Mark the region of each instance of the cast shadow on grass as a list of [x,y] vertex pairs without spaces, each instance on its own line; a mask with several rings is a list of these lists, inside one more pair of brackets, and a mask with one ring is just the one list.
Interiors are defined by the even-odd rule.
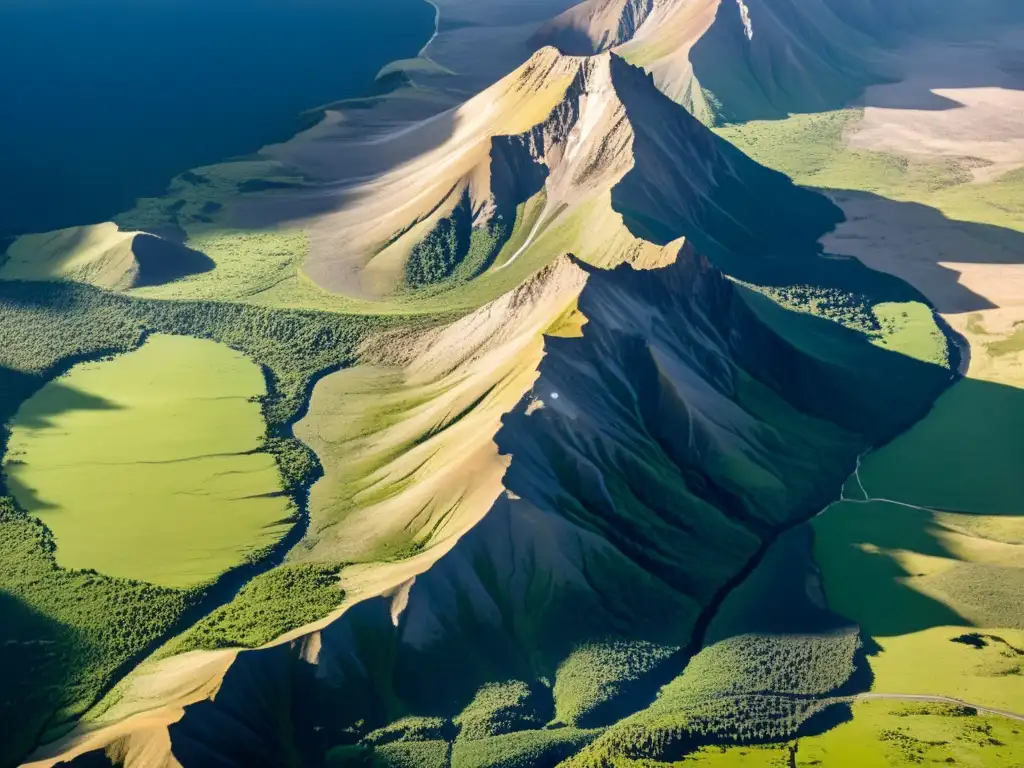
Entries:
[[132,250],[139,267],[139,273],[135,287],[160,285],[188,276],[212,271],[217,264],[205,254],[177,243],[147,234],[140,234],[135,237],[132,246]]
[[14,424],[15,428],[36,429],[44,429],[58,426],[60,415],[78,411],[102,411],[123,410],[123,406],[108,399],[79,389],[69,385],[58,379],[50,382],[46,387],[46,397],[38,397],[23,405],[20,409]]
[[30,751],[51,715],[61,702],[62,688],[71,672],[66,646],[76,644],[74,630],[40,613],[13,594],[0,590],[0,625],[3,629],[3,640],[0,644],[0,677],[3,693],[0,697],[0,765],[13,765]]
[[1024,265],[1024,234],[1009,228],[950,219],[937,209],[917,203],[895,201],[870,193],[847,190],[823,190],[843,206],[849,219],[831,234],[830,249],[860,259],[870,267],[897,275],[928,296],[937,311],[950,314],[991,309],[998,306],[961,283],[961,272],[947,264],[990,265]]
[[[911,634],[937,627],[1023,626],[1021,616],[1013,611],[1024,576],[1024,569],[993,563],[967,561],[946,537],[969,535],[945,526],[945,518],[937,518],[932,511],[881,501],[866,503],[844,502],[829,510],[816,523],[816,557],[827,573],[834,574],[826,585],[832,607],[858,622],[866,633],[880,638]],[[960,476],[970,492],[1007,498],[1003,512],[985,509],[985,515],[1018,516],[1021,510],[1011,501],[1019,492],[1019,469],[1012,459],[992,468],[987,477],[985,466],[970,465]],[[1011,420],[1008,410],[1024,415],[1024,390],[976,379],[964,379],[955,386],[971,390],[967,402],[1004,404],[999,413],[979,413],[978,420]],[[956,473],[955,463],[962,461],[957,451],[949,452],[949,446],[937,446],[946,463],[936,461],[924,474],[934,474],[937,483]],[[1006,443],[990,447],[993,453],[1019,457],[1024,441],[1019,432],[1010,429],[1001,434]],[[917,557],[924,568],[938,559],[964,565],[943,579],[946,570],[931,568],[925,572],[914,565]],[[950,423],[948,441],[957,441],[963,438],[955,420]],[[929,456],[922,454],[909,460],[929,466]],[[970,617],[960,614],[958,607],[969,608]],[[968,522],[973,512],[958,512]],[[967,421],[977,421],[967,413]],[[969,442],[980,440],[975,434]]]

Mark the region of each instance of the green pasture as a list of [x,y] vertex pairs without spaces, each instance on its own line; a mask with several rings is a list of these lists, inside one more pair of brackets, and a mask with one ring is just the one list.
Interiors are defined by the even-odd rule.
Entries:
[[707,747],[689,755],[682,761],[667,764],[644,760],[614,762],[615,768],[682,768],[806,768],[823,765],[829,768],[899,768],[913,766],[968,766],[972,768],[1016,768],[1024,755],[1024,732],[1019,723],[996,716],[974,715],[972,710],[941,704],[922,704],[891,701],[864,701],[854,704],[852,719],[821,735],[807,736],[785,744],[738,747]]
[[153,335],[140,349],[106,361],[83,364],[47,384],[20,408],[13,423],[4,470],[6,481],[20,506],[52,529],[57,543],[56,559],[64,568],[97,570],[109,575],[173,587],[185,587],[206,582],[276,542],[288,530],[290,511],[272,455],[258,451],[265,428],[257,399],[266,392],[261,370],[243,355],[214,342],[177,336]]
[[1020,514],[1024,509],[1024,484],[1021,480],[1021,456],[1024,449],[1024,391],[1017,388],[979,380],[965,379],[955,385],[938,399],[928,417],[894,440],[866,457],[860,471],[861,480],[871,498],[883,498],[948,511],[998,515]]

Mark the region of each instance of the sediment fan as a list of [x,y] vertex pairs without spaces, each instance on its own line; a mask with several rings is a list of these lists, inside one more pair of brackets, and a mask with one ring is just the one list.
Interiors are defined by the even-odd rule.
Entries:
[[[954,379],[960,353],[909,285],[822,249],[820,242],[844,217],[831,201],[758,164],[709,130],[708,123],[776,117],[837,106],[891,73],[886,47],[938,15],[932,3],[825,0],[599,0],[527,3],[530,22],[514,24],[518,3],[437,1],[443,23],[421,66],[404,65],[405,85],[359,110],[331,109],[321,125],[262,154],[287,179],[231,201],[222,214],[236,228],[288,225],[309,232],[309,253],[298,270],[323,295],[397,317],[435,301],[442,319],[366,336],[353,364],[320,379],[294,432],[319,458],[324,474],[309,490],[308,526],[283,562],[337,566],[345,598],[335,612],[255,648],[201,646],[202,621],[129,673],[84,721],[31,754],[27,765],[223,766],[608,766],[631,758],[676,759],[703,743],[784,740],[833,717],[838,699],[864,690],[865,654],[858,627],[825,608],[805,523],[832,501],[866,449],[884,443],[922,416]],[[98,279],[90,266],[64,277],[121,291],[138,287],[149,236],[114,231],[70,235],[106,274],[121,268],[127,236],[141,268]],[[940,350],[935,361],[904,353],[872,311],[881,304],[918,307]],[[516,30],[496,58],[512,72],[467,71],[466,62],[489,53],[473,46],[496,30]],[[208,268],[183,245],[181,276]],[[474,28],[456,21],[498,19]]]

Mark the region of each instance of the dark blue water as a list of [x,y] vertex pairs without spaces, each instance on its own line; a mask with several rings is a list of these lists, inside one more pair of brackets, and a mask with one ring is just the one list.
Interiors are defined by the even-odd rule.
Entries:
[[387,62],[414,55],[433,33],[433,8],[423,0],[0,0],[0,236],[101,221],[131,206],[137,197],[160,195],[172,176],[190,168],[249,153],[268,143],[289,138],[301,127],[299,113],[330,101],[369,93],[376,73]]

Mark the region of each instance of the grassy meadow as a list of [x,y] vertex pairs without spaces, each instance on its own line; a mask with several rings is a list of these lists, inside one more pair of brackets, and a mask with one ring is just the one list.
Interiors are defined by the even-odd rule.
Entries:
[[81,364],[46,385],[21,406],[11,426],[4,478],[20,507],[43,522],[55,534],[57,563],[66,568],[95,570],[113,576],[182,589],[209,581],[278,541],[289,529],[292,511],[272,456],[259,450],[265,428],[258,400],[267,392],[261,369],[240,353],[211,341],[155,334],[139,349],[106,361]]
[[953,387],[937,401],[929,417],[892,442],[865,458],[860,473],[862,483],[871,497],[889,499],[947,511],[992,515],[1020,515],[1024,510],[1024,484],[1019,480],[1021,452],[1024,448],[1024,390],[993,382],[966,379]]
[[[861,701],[852,706],[853,719],[823,734],[803,737],[790,743],[757,747],[709,747],[687,756],[684,761],[668,765],[690,768],[806,768],[813,766],[843,768],[899,768],[903,766],[958,765],[974,768],[1016,768],[1024,755],[1024,730],[1019,723],[994,716],[975,716],[972,711],[948,705],[876,701]],[[666,764],[638,760],[615,763],[615,768],[652,768]]]

